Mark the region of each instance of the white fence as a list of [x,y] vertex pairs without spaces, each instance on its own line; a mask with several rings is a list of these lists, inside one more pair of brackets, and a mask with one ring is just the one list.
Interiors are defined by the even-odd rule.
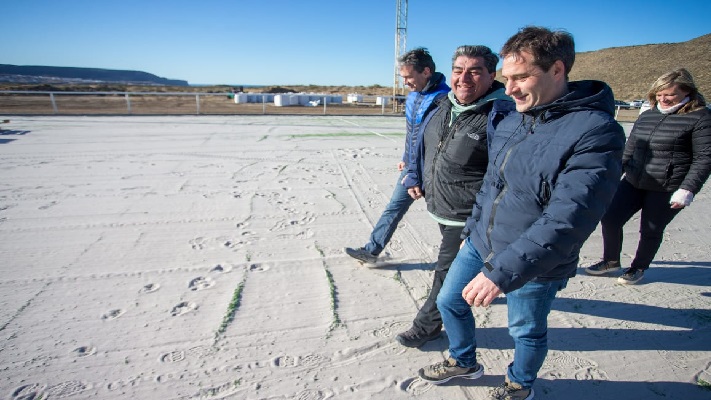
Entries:
[[[54,114],[58,114],[68,111],[60,108],[58,99],[70,96],[91,96],[109,98],[115,103],[117,98],[122,98],[125,105],[125,114],[134,114],[134,103],[137,98],[143,99],[152,96],[179,97],[194,98],[194,114],[204,114],[200,104],[209,98],[214,105],[222,99],[226,99],[224,103],[262,105],[262,113],[267,113],[267,106],[284,107],[319,107],[323,109],[323,114],[327,114],[328,106],[344,106],[343,97],[339,95],[312,93],[288,93],[282,94],[260,93],[201,93],[179,92],[76,92],[54,91],[0,91],[0,113],[12,113],[13,108],[21,111],[22,107],[16,107],[2,106],[10,102],[9,97],[14,95],[16,100],[46,96]],[[348,104],[355,106],[371,106],[371,108],[380,108],[380,114],[386,114],[386,105],[391,104],[400,108],[388,109],[388,113],[400,113],[405,100],[405,96],[370,96],[358,94],[354,95],[348,94]],[[220,104],[222,109],[229,111],[225,104]],[[367,114],[372,114],[374,110],[370,110]]]

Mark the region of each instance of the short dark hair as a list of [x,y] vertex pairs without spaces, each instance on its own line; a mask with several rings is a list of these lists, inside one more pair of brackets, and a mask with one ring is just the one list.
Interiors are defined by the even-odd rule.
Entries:
[[533,64],[539,67],[544,71],[548,71],[555,62],[559,60],[563,62],[567,79],[575,60],[575,49],[574,40],[571,34],[565,31],[561,30],[552,31],[544,27],[528,26],[521,29],[506,42],[501,49],[500,55],[503,59],[508,56],[517,56],[524,51],[533,54]]
[[452,66],[454,67],[455,62],[458,57],[463,56],[471,58],[480,57],[484,59],[485,65],[489,73],[496,72],[496,67],[498,63],[499,59],[498,57],[489,47],[481,45],[462,45],[457,48],[454,53],[452,59]]
[[409,51],[397,59],[400,67],[408,65],[412,66],[417,72],[422,73],[426,67],[430,68],[430,72],[434,74],[435,70],[435,63],[427,49],[423,47],[419,47]]

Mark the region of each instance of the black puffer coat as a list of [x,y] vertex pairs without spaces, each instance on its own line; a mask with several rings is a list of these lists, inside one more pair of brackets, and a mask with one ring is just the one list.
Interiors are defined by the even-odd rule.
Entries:
[[626,180],[638,189],[661,192],[672,192],[680,188],[690,191],[695,194],[699,192],[711,172],[711,110],[705,108],[682,114],[663,114],[655,107],[640,115],[631,132],[623,154],[623,164]]

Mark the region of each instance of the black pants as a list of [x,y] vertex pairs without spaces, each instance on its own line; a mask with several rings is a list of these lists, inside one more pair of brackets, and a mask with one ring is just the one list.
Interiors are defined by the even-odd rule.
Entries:
[[623,179],[620,184],[609,208],[601,221],[604,248],[603,259],[607,261],[619,261],[623,242],[623,226],[637,211],[641,210],[640,231],[640,239],[635,256],[630,267],[642,270],[648,269],[663,240],[663,234],[666,227],[682,209],[671,209],[669,201],[673,193],[648,191],[635,188],[627,180]]
[[436,304],[436,300],[451,264],[455,258],[459,250],[462,240],[460,236],[464,228],[463,226],[451,226],[439,224],[439,228],[442,236],[441,244],[431,289],[427,299],[420,309],[413,322],[413,325],[420,334],[430,335],[442,327],[442,319]]

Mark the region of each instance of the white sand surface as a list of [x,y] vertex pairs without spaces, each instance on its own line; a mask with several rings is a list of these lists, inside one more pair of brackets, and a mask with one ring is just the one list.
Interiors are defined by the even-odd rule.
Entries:
[[[480,360],[487,374],[476,381],[456,380],[434,387],[417,379],[417,369],[446,357],[447,335],[416,350],[399,346],[393,336],[407,328],[427,293],[440,234],[419,200],[397,230],[383,260],[373,267],[363,266],[343,254],[342,247],[363,245],[392,191],[403,146],[404,118],[396,117],[199,116],[143,117],[39,117],[13,117],[0,134],[0,397],[11,399],[423,399],[480,399],[501,382],[512,353],[503,296],[488,308],[475,310]],[[707,187],[670,226],[657,259],[639,286],[620,286],[614,278],[586,276],[581,269],[554,303],[549,330],[550,353],[535,385],[536,399],[711,399],[711,266],[711,198]],[[599,229],[583,247],[581,262],[594,262],[602,255]],[[628,263],[638,236],[637,216],[626,227],[624,252]]]

